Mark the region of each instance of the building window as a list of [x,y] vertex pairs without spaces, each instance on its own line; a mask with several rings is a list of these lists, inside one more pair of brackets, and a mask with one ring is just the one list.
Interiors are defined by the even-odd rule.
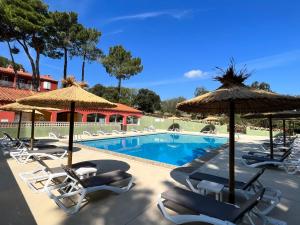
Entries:
[[9,81],[9,77],[7,76],[2,76],[2,80],[7,81]]
[[105,115],[100,114],[96,113],[92,114],[88,114],[87,117],[87,122],[94,122],[105,123]]
[[49,90],[51,89],[51,83],[47,81],[44,81],[43,84],[43,88]]
[[112,123],[122,123],[123,119],[123,116],[121,115],[116,115],[118,114],[114,115],[111,115],[109,119],[109,122]]
[[128,116],[127,119],[127,124],[137,124],[135,125],[139,124],[139,118],[135,116]]

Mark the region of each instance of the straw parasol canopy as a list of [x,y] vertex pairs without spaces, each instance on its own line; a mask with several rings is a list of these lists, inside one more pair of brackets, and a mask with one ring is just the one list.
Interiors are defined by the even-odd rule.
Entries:
[[173,116],[172,117],[168,117],[168,119],[174,120],[181,119],[179,117]]
[[235,182],[234,173],[235,168],[234,164],[235,156],[235,150],[234,139],[235,127],[234,114],[237,113],[263,112],[278,111],[300,108],[300,98],[285,95],[281,95],[274,93],[261,90],[251,89],[243,83],[250,75],[245,68],[237,72],[233,60],[226,70],[220,69],[222,75],[215,77],[215,80],[220,81],[222,85],[214,91],[204,94],[192,99],[182,102],[177,105],[177,109],[183,111],[188,112],[203,113],[216,114],[227,113],[229,116],[229,202],[234,203],[235,201]]
[[243,84],[227,84],[223,85],[216,90],[186,101],[182,102],[177,105],[177,109],[188,112],[217,114],[224,113],[229,113],[230,109],[228,106],[230,102],[234,102],[235,108],[235,113],[253,113],[275,111],[281,111],[287,109],[292,109],[299,108],[299,98],[294,97],[285,95],[280,95],[276,93],[269,92],[262,90],[252,89],[248,87]]
[[26,105],[15,102],[15,103],[8,104],[0,107],[0,110],[10,111],[19,112],[20,114],[20,116],[18,126],[17,138],[20,138],[20,132],[22,117],[22,113],[24,112],[31,113],[32,124],[31,131],[31,148],[33,148],[34,134],[34,116],[35,114],[42,115],[44,114],[41,112],[40,111],[53,111],[59,110],[59,109],[47,107],[41,107]]
[[75,85],[68,87],[47,92],[40,93],[24,98],[16,100],[19,103],[43,107],[49,107],[50,104],[52,107],[63,108],[69,108],[72,102],[76,102],[76,107],[85,108],[107,108],[116,107],[116,105],[110,102],[105,99],[95,95],[83,89],[79,86]]
[[[60,109],[48,107],[39,107],[30,105],[26,105],[16,102],[14,103],[13,103],[1,106],[0,109],[1,110],[8,111],[21,112],[19,111],[26,112],[32,112],[32,110],[50,111],[55,111]],[[37,111],[36,112],[36,114],[42,114],[41,112]]]
[[86,108],[112,108],[118,106],[115,104],[110,102],[103,98],[97,96],[81,88],[79,84],[74,81],[72,86],[47,92],[37,94],[26,98],[18,99],[17,102],[24,104],[32,105],[37,106],[42,106],[42,107],[51,105],[52,107],[65,108],[70,108],[70,123],[69,136],[68,159],[68,166],[71,167],[72,165],[73,138],[74,132],[74,121],[75,107]]
[[223,119],[221,117],[213,116],[209,116],[205,118],[202,120],[214,122],[218,122]]
[[271,116],[273,120],[274,119],[293,119],[300,118],[300,111],[293,110],[290,110],[286,111],[275,112],[259,113],[249,113],[242,116],[242,118],[249,119],[262,119],[267,118]]

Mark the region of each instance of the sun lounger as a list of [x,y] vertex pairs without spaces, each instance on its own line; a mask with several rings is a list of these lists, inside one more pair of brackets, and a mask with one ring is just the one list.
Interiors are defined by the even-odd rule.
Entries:
[[[225,186],[226,187],[228,187],[229,182],[228,178],[226,178],[209,174],[205,173],[197,172],[190,174],[186,179],[186,180],[189,186],[193,192],[198,192],[198,189],[193,186],[192,181],[200,181],[205,180],[221,184]],[[236,181],[235,184],[235,189],[246,190],[244,191],[254,189],[255,191],[258,187],[260,189],[262,186],[258,179],[264,173],[265,169],[261,169],[246,182],[240,181]]]
[[38,150],[29,150],[27,149],[29,148],[25,147],[18,151],[12,151],[10,152],[10,156],[15,159],[18,163],[24,164],[29,162],[32,158],[34,156],[36,156],[40,158],[47,158],[55,160],[64,158],[67,154],[67,150],[66,149],[55,147],[57,148],[53,148]]
[[48,135],[50,138],[61,139],[67,138],[66,137],[60,134],[57,134],[53,132],[49,132]]
[[132,128],[131,131],[137,133],[143,133],[143,131],[141,130],[136,129]]
[[[34,160],[39,163],[39,167],[35,170],[26,172],[23,172],[19,174],[20,177],[27,185],[33,192],[43,192],[47,189],[56,188],[66,179],[67,175],[63,168],[61,167],[50,168],[44,161],[33,155]],[[92,175],[96,175],[97,171],[97,165],[91,162],[87,161],[72,164],[72,168],[79,177],[86,177]]]
[[[259,179],[266,169],[262,168],[249,179],[246,182],[242,181],[235,181],[235,189],[239,190],[246,198],[250,198],[253,194],[263,188],[266,190],[262,199],[265,204],[263,204],[263,207],[260,207],[260,212],[265,215],[272,211],[280,201],[282,194],[279,190],[268,187],[263,186]],[[229,179],[222,177],[209,174],[205,173],[196,172],[189,175],[186,179],[187,183],[189,187],[193,192],[200,193],[197,187],[192,184],[195,182],[199,182],[204,180],[224,185],[225,189],[229,187]]]
[[246,166],[253,167],[257,167],[269,165],[278,166],[282,166],[284,161],[285,160],[289,157],[292,152],[291,150],[290,150],[286,152],[281,156],[276,156],[275,154],[273,159],[272,159],[269,154],[262,155],[258,155],[252,154],[254,155],[248,154],[246,154],[242,156],[242,161]]
[[300,172],[300,159],[288,159],[284,161],[282,166],[279,166],[283,168],[284,168],[287,173],[290,174],[297,174],[295,173]]
[[112,135],[112,133],[111,132],[101,131],[103,130],[98,130],[97,133],[103,135]]
[[[252,217],[257,217],[265,222],[271,222],[275,221],[275,219],[262,215],[256,212],[255,208],[260,200],[264,193],[264,189],[261,190],[254,195],[244,203],[241,207],[231,204],[218,201],[212,198],[207,196],[203,196],[193,192],[183,189],[176,187],[169,191],[162,193],[159,198],[158,202],[158,206],[161,212],[166,219],[176,224],[181,224],[193,222],[199,222],[218,225],[231,225],[238,224],[245,216],[253,223]],[[184,214],[170,215],[167,210],[169,203],[173,205],[181,207],[191,211],[191,214]],[[286,224],[285,222],[276,220],[277,224]]]
[[82,135],[83,133],[83,135],[92,136],[98,136],[98,134],[96,133],[92,133],[88,131],[83,131]]
[[[119,170],[105,173],[83,179],[81,179],[76,175],[72,169],[67,168],[63,166],[64,169],[68,176],[68,178],[65,182],[65,186],[58,189],[46,189],[49,197],[54,200],[59,207],[63,209],[66,213],[71,214],[78,212],[83,202],[86,198],[88,194],[95,192],[104,190],[108,190],[117,193],[122,193],[128,191],[132,185],[133,181],[133,177],[129,174],[124,171]],[[76,203],[69,207],[64,203],[66,199],[71,199],[76,196],[79,196],[78,200]],[[116,186],[112,184],[121,183],[128,180],[129,180],[127,184],[128,185]]]
[[112,130],[112,133],[121,134],[126,134],[126,132],[124,131]]

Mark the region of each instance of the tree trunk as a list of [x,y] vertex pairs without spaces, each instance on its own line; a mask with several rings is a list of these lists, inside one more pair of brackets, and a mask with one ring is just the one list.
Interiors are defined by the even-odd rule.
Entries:
[[19,82],[18,75],[15,62],[14,58],[10,44],[10,43],[8,40],[7,42],[9,49],[10,54],[12,63],[13,64],[13,68],[15,76],[16,82],[16,88],[19,89]]
[[119,102],[121,95],[121,80],[123,79],[119,78],[118,79],[118,102]]
[[36,63],[35,61],[36,69],[36,80],[37,90],[40,86],[40,74],[39,65],[40,57],[40,53],[39,49],[36,49]]
[[[68,57],[68,53],[67,48],[64,48],[64,68],[63,75],[63,79],[66,80],[67,76],[67,69]],[[63,87],[66,87],[66,84],[63,84]]]
[[34,84],[36,84],[36,69],[34,61],[31,55],[30,54],[29,49],[25,41],[26,40],[17,40],[18,42],[23,48],[30,62],[32,69],[32,79],[33,89],[34,91],[38,91],[38,87]]
[[81,81],[84,82],[85,76],[84,78],[85,74],[85,65],[86,55],[84,55],[82,65],[82,74]]

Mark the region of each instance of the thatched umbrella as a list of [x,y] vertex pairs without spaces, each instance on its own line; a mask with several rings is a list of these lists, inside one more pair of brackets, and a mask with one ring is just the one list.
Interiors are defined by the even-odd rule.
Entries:
[[31,149],[33,149],[34,133],[35,114],[43,115],[43,113],[39,111],[54,111],[59,109],[47,107],[39,107],[21,104],[16,102],[14,103],[8,104],[0,107],[0,110],[10,111],[19,112],[19,116],[18,127],[17,138],[20,138],[20,133],[22,118],[22,113],[24,112],[31,113],[31,120],[32,124],[31,129]]
[[279,111],[300,108],[300,98],[282,95],[262,90],[252,89],[242,83],[250,76],[245,69],[237,72],[233,63],[232,63],[226,71],[222,70],[222,75],[214,78],[223,84],[216,90],[178,104],[177,109],[187,112],[217,114],[227,113],[229,117],[229,202],[234,203],[235,201],[235,183],[234,172],[235,168],[234,164],[235,154],[234,146],[235,140],[235,124],[234,117],[235,113],[241,113]]
[[221,120],[221,117],[213,116],[209,116],[205,118],[202,120],[208,121],[212,121],[216,122]]
[[262,119],[266,118],[269,120],[270,140],[270,157],[273,158],[273,130],[272,119],[281,120],[282,120],[283,128],[283,132],[284,146],[286,146],[286,119],[293,119],[300,118],[300,111],[290,110],[288,111],[275,112],[261,113],[250,113],[242,116],[243,118],[248,119]]
[[91,108],[95,109],[100,108],[109,108],[116,107],[117,105],[108,101],[103,98],[97,96],[81,88],[78,84],[74,82],[73,86],[42,93],[40,93],[21,99],[16,100],[20,103],[36,106],[46,107],[48,106],[60,108],[70,108],[70,123],[69,136],[68,159],[68,166],[71,167],[72,165],[72,153],[73,145],[74,123],[75,106],[82,108]]

